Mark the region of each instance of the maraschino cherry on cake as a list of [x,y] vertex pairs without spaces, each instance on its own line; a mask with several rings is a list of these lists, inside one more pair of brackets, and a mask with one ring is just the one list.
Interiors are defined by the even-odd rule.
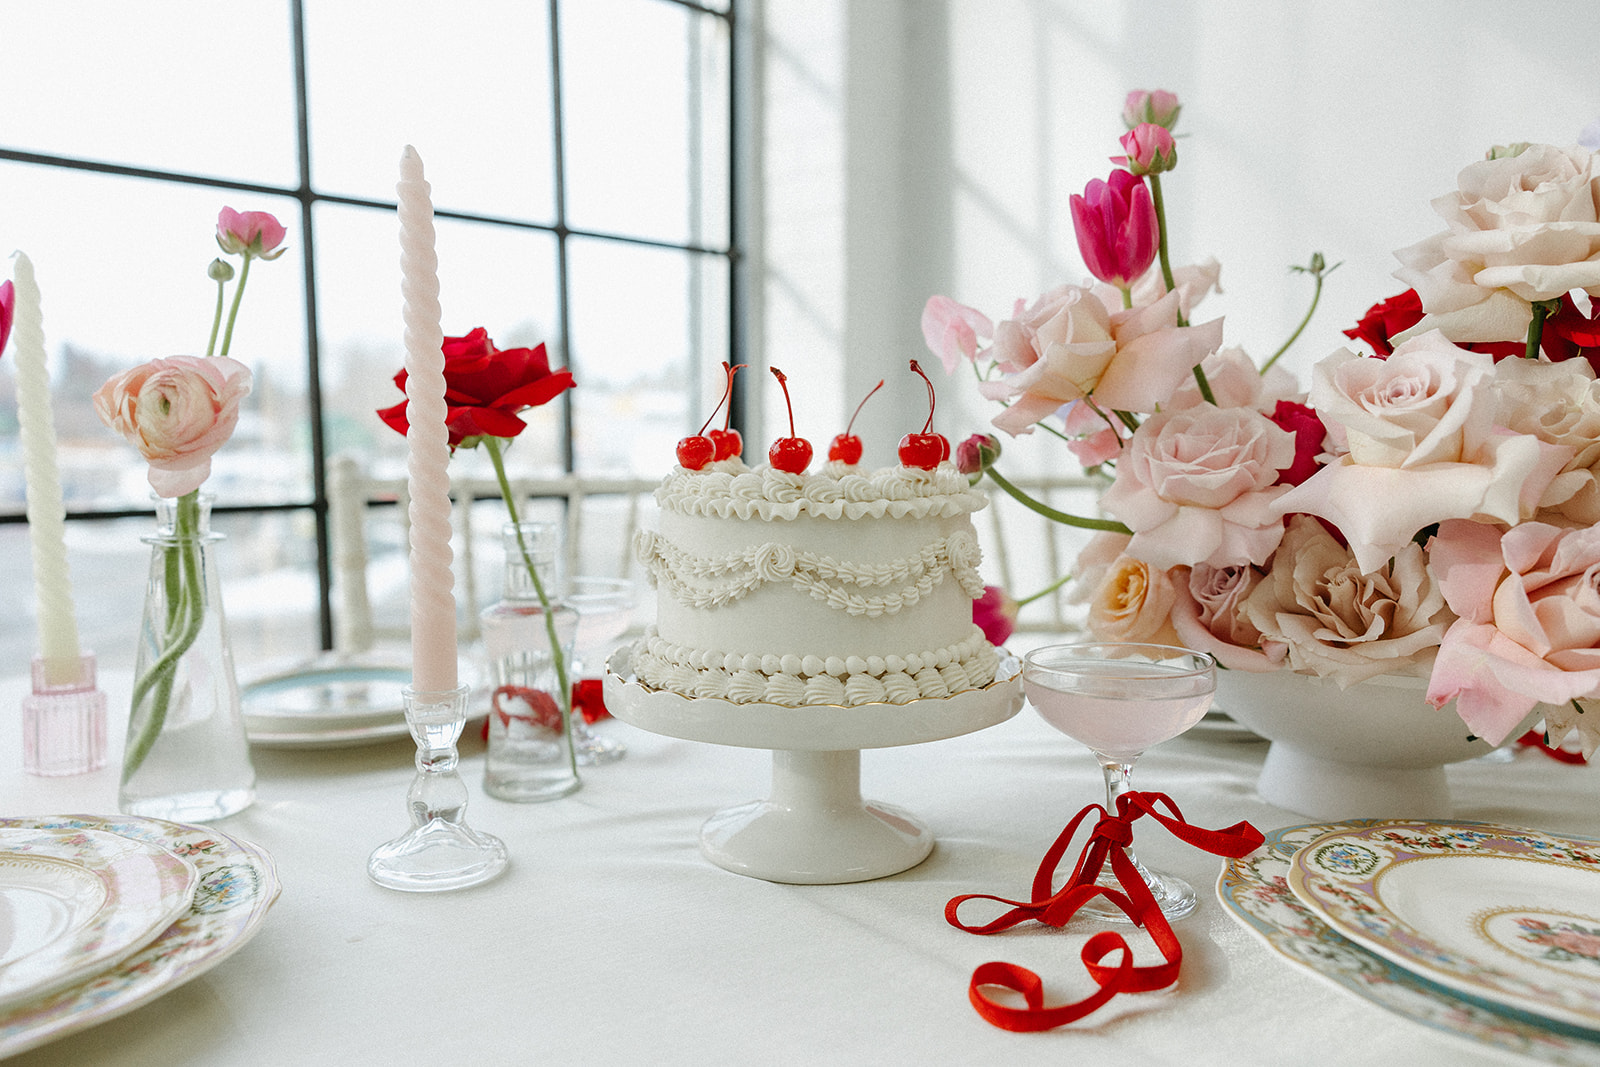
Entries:
[[[812,446],[795,433],[791,406],[788,436],[775,441],[766,464],[747,467],[738,448],[724,456],[693,441],[713,445],[703,431],[679,444],[680,463],[657,489],[660,529],[638,533],[633,547],[658,592],[657,617],[632,657],[633,672],[642,685],[694,697],[785,706],[899,704],[986,687],[995,677],[1000,655],[972,622],[972,601],[983,594],[979,547],[971,516],[987,501],[949,461],[949,442],[932,432],[933,392],[929,382],[930,416],[921,432],[905,435],[899,464],[871,471],[860,466],[861,445],[848,428],[830,446],[828,463],[809,474]],[[773,368],[787,401],[787,379]]]

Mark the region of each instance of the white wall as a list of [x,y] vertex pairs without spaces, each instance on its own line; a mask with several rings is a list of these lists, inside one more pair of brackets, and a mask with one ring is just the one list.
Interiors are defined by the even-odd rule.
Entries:
[[[1175,263],[1213,255],[1222,262],[1224,293],[1201,308],[1208,315],[1227,313],[1227,338],[1262,360],[1287,336],[1303,311],[1310,284],[1286,271],[1316,250],[1345,264],[1331,277],[1319,317],[1285,361],[1300,372],[1345,340],[1340,333],[1371,304],[1398,291],[1391,252],[1440,228],[1428,200],[1454,187],[1455,174],[1492,144],[1525,139],[1569,145],[1600,112],[1600,3],[1595,0],[1304,0],[765,0],[765,358],[790,374],[801,432],[821,450],[879,376],[892,383],[863,414],[870,461],[891,462],[894,441],[924,418],[923,391],[906,370],[906,359],[924,355],[917,318],[926,296],[941,292],[1003,318],[1014,300],[1084,276],[1071,230],[1068,197],[1109,172],[1127,89],[1170,88],[1184,100],[1178,170],[1164,179]],[[937,428],[956,440],[984,427],[993,411],[969,385],[935,376],[941,392]],[[751,433],[762,446],[782,431],[782,399],[763,374],[765,427]],[[1007,444],[1013,465],[1039,443]],[[1059,449],[1043,445],[1038,460],[1059,460]]]

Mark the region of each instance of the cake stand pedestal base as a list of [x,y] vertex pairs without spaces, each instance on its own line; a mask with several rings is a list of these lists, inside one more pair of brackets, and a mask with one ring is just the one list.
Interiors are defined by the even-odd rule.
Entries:
[[859,788],[860,751],[774,751],[771,797],[722,810],[703,823],[700,839],[701,852],[713,863],[732,872],[771,881],[800,884],[837,884],[881,878],[914,867],[930,854],[935,839],[931,831],[911,814],[895,806],[862,799]]

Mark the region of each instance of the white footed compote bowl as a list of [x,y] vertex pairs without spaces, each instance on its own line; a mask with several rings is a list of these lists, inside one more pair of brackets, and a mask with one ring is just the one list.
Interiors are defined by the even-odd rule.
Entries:
[[[1179,647],[1140,643],[1106,642],[1044,646],[1025,655],[1021,668],[1026,699],[1049,725],[1087,746],[1101,766],[1106,784],[1106,810],[1115,815],[1118,797],[1131,790],[1131,772],[1137,758],[1151,746],[1178,736],[1200,721],[1211,705],[1216,686],[1216,663],[1209,655]],[[1137,860],[1131,846],[1124,850],[1169,920],[1187,915],[1196,905],[1195,890],[1180,878],[1148,869]],[[1084,904],[1077,914],[1104,921],[1129,922],[1134,921],[1107,898],[1097,897]],[[1098,883],[1121,891],[1108,865]]]
[[[632,621],[638,598],[636,584],[630,579],[579,576],[571,579],[564,602],[578,613],[579,621],[574,642],[576,661],[570,674],[575,678],[588,675],[590,663],[607,650],[626,632]],[[621,760],[626,754],[626,746],[619,740],[599,735],[590,730],[582,715],[575,711],[571,718],[571,730],[578,763],[582,765],[593,765]]]
[[702,825],[700,850],[713,863],[732,872],[769,881],[800,884],[839,884],[885,877],[916,866],[932,852],[933,833],[912,814],[894,806],[862,798],[860,791],[860,749],[917,744],[966,734],[1006,721],[1022,708],[1016,660],[1003,656],[997,679],[988,686],[941,698],[924,698],[901,704],[790,706],[689,697],[640,685],[632,675],[628,645],[610,657],[604,681],[607,706],[617,718],[647,731],[693,741],[774,750],[771,796],[717,812]]
[[374,882],[391,889],[420,892],[454,890],[482,883],[498,875],[509,863],[506,848],[497,837],[472,830],[463,819],[469,796],[457,770],[457,741],[465,723],[468,686],[437,692],[418,691],[408,686],[403,691],[407,723],[417,746],[416,774],[406,797],[412,827],[407,832],[375,849],[368,860],[368,875]]

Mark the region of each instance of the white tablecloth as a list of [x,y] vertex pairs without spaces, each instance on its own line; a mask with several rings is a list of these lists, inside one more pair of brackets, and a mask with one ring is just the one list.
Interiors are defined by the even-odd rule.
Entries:
[[[257,750],[258,802],[218,827],[267,847],[280,867],[284,894],[254,940],[211,972],[129,1014],[15,1058],[17,1067],[247,1063],[1053,1064],[1430,1063],[1505,1063],[1498,1053],[1462,1045],[1333,988],[1269,952],[1215,901],[1219,859],[1187,849],[1145,819],[1138,824],[1140,858],[1188,878],[1202,894],[1200,909],[1176,926],[1186,952],[1178,990],[1123,998],[1077,1025],[1041,1034],[1008,1034],[981,1021],[965,999],[974,966],[1001,958],[1038,970],[1053,1004],[1091,991],[1077,954],[1086,933],[1028,925],[985,939],[948,927],[941,913],[950,896],[976,891],[1025,898],[1038,858],[1074,811],[1101,796],[1099,772],[1086,752],[1025,709],[1015,720],[963,738],[862,754],[863,794],[907,808],[930,824],[939,843],[921,866],[882,881],[830,886],[783,886],[727,873],[698,854],[698,826],[712,811],[767,794],[770,754],[656,737],[613,721],[603,727],[630,746],[624,761],[586,771],[581,791],[554,803],[520,806],[483,795],[481,744],[464,742],[462,768],[471,790],[468,823],[504,838],[513,866],[494,883],[449,894],[406,894],[375,887],[364,874],[369,850],[403,830],[413,751],[409,739],[349,750]],[[1600,836],[1600,769],[1566,766],[1526,750],[1512,764],[1467,763],[1448,769],[1459,817]],[[1312,821],[1264,804],[1252,790],[1265,745],[1195,733],[1154,750],[1139,763],[1136,785],[1171,793],[1194,823],[1216,827],[1247,818],[1263,830]],[[112,762],[96,774],[47,780],[22,773],[18,757],[0,777],[0,814],[113,813],[128,679],[110,677]],[[21,678],[0,685],[7,751],[19,752]]]

